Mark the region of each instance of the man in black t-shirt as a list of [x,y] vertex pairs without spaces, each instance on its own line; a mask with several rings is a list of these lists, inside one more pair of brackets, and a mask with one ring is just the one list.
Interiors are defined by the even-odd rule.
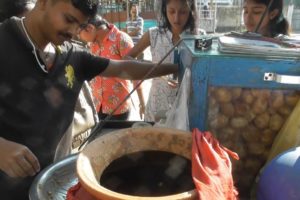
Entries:
[[[28,199],[28,189],[34,176],[42,169],[52,162],[57,143],[70,124],[73,118],[74,109],[83,81],[92,79],[96,75],[136,80],[140,79],[155,65],[131,61],[117,61],[93,56],[85,50],[70,43],[69,40],[78,32],[80,25],[84,24],[90,17],[97,13],[98,0],[38,0],[34,8],[26,17],[21,19],[16,17],[4,21],[0,26],[0,132],[0,198],[5,200],[16,199]],[[154,70],[149,78],[177,72],[177,65],[165,64]]]

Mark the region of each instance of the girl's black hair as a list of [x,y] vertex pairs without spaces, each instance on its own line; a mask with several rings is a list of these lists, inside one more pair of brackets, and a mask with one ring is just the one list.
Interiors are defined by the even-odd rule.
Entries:
[[71,0],[73,6],[82,12],[84,15],[90,17],[88,18],[93,18],[97,13],[99,2],[99,0]]
[[18,16],[23,13],[27,10],[29,5],[34,5],[36,1],[37,0],[0,0],[0,22],[4,21],[4,20],[13,16]]
[[95,15],[95,16],[91,18],[88,20],[88,24],[92,24],[93,25],[97,28],[102,26],[106,26],[106,28],[109,28],[109,22],[103,18],[99,15]]
[[[188,30],[188,28],[190,32],[195,32],[196,26],[196,6],[194,0],[181,0],[186,2],[188,5],[190,10],[189,15],[187,22],[184,27],[184,30]],[[171,25],[167,17],[167,4],[168,4],[170,0],[160,0],[162,1],[161,12],[161,19],[158,20],[160,20],[159,27],[161,29],[167,29],[171,30]]]
[[[270,32],[272,37],[274,37],[280,34],[289,35],[290,29],[289,23],[283,15],[283,0],[273,0],[273,2],[271,6],[270,7],[269,12],[274,11],[272,10],[278,9],[278,15],[271,20],[270,21]],[[259,3],[261,3],[267,6],[268,6],[271,0],[254,0],[254,2]]]

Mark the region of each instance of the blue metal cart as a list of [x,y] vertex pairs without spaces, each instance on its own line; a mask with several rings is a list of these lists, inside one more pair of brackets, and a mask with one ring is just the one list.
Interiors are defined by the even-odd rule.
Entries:
[[210,48],[202,50],[196,50],[194,46],[195,38],[189,38],[183,40],[179,47],[180,63],[180,74],[182,75],[185,68],[190,68],[191,72],[191,91],[189,95],[189,117],[190,129],[197,128],[202,131],[211,131],[219,140],[221,144],[238,153],[241,161],[233,162],[233,175],[239,191],[244,198],[249,198],[251,189],[255,179],[260,169],[264,165],[268,153],[276,135],[293,109],[300,96],[298,90],[300,90],[299,84],[300,68],[300,59],[276,56],[254,55],[222,53],[218,50],[218,43],[214,40]]

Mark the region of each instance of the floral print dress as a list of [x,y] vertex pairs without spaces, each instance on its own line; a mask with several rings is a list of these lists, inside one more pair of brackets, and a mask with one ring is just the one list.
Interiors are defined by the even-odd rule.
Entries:
[[[173,79],[173,75],[170,75],[152,79],[152,85],[150,91],[149,97],[146,105],[145,116],[145,121],[159,121],[162,116],[166,114],[166,113],[172,106],[175,100],[178,88],[173,88],[168,84],[168,80]],[[161,32],[158,27],[154,27],[149,29],[150,39],[150,45],[151,43],[150,49],[152,56],[152,62],[157,63],[160,61],[173,46],[172,39],[172,33],[168,30]],[[171,53],[164,61],[164,63],[174,63],[174,53]]]
[[[102,113],[109,114],[113,111],[120,102],[128,95],[132,88],[132,85],[131,81],[121,79],[117,78],[109,78],[98,76],[93,79],[90,82],[97,112],[99,112],[101,108]],[[110,31],[103,40],[100,44],[94,43],[91,46],[91,52],[96,55],[112,59],[116,59],[119,60],[128,53],[133,46],[133,42],[129,35],[117,29],[117,27],[113,25],[110,25]],[[115,115],[123,114],[130,111],[131,103],[129,98],[127,101],[123,103],[121,107],[113,114]]]

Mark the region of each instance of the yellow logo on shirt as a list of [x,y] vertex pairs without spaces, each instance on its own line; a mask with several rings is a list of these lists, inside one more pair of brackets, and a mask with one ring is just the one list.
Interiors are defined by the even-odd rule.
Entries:
[[56,53],[61,54],[62,54],[62,50],[61,46],[55,46],[56,52]]
[[75,80],[75,76],[73,67],[71,65],[67,65],[65,68],[65,76],[67,80],[67,86],[70,88],[72,88]]

